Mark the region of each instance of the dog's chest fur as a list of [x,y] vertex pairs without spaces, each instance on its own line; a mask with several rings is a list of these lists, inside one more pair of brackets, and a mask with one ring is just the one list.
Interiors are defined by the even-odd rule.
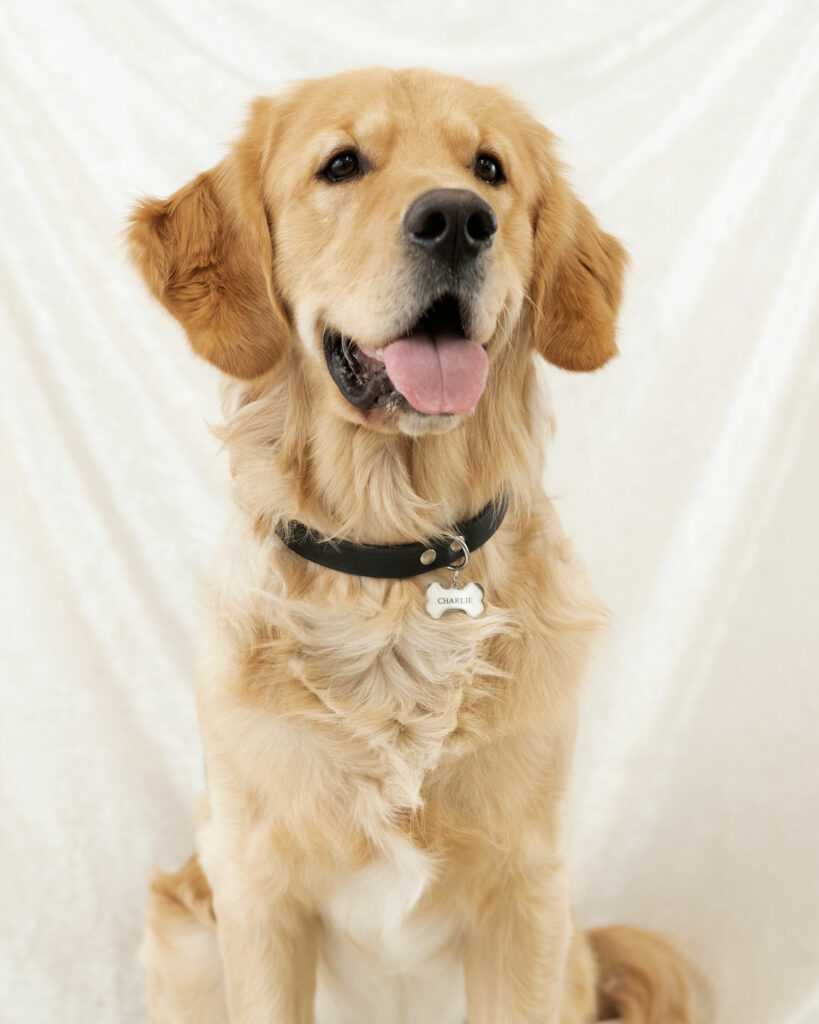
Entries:
[[[474,620],[457,610],[435,621],[425,611],[426,580],[392,581],[356,580],[354,600],[350,593],[351,581],[338,573],[306,589],[305,599],[286,586],[270,555],[240,532],[232,551],[222,562],[215,581],[216,615],[224,621],[245,613],[236,603],[255,600],[255,636],[238,642],[253,649],[253,689],[266,695],[267,708],[314,745],[317,757],[331,757],[334,773],[347,773],[350,786],[357,787],[356,773],[368,779],[354,801],[361,808],[361,794],[377,780],[378,807],[367,807],[365,829],[380,817],[385,822],[397,811],[420,807],[424,778],[435,768],[446,745],[453,743],[464,704],[475,700],[492,668],[486,661],[492,639],[509,628],[509,613],[490,605],[484,615]],[[275,733],[274,719],[262,714],[253,729],[255,737],[266,720]]]
[[428,915],[418,920],[412,914],[435,875],[435,865],[431,858],[401,839],[394,840],[383,856],[339,886],[322,911],[323,929],[315,1010],[317,1024],[381,1024],[385,1021],[399,1021],[403,1024],[427,1024],[431,1019],[442,1024],[463,1024],[466,1008],[457,924],[452,917]]
[[444,747],[459,727],[459,711],[486,667],[484,657],[489,640],[504,625],[505,618],[498,611],[474,622],[458,611],[437,622],[425,613],[423,591],[414,587],[393,601],[394,607],[369,609],[369,614],[343,608],[307,609],[300,615],[291,614],[291,624],[298,617],[299,654],[291,661],[301,683],[314,694],[328,714],[367,745],[377,759],[385,797],[395,808],[419,807],[424,777],[436,767]]

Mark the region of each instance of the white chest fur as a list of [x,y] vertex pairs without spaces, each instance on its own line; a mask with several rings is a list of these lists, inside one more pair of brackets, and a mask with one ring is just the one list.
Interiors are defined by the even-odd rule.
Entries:
[[435,875],[435,865],[431,858],[404,841],[395,841],[386,855],[343,883],[323,910],[324,936],[316,1001],[316,1024],[430,1024],[462,1024],[465,1020],[465,1001],[458,935],[454,921],[432,915],[421,918],[413,912]]

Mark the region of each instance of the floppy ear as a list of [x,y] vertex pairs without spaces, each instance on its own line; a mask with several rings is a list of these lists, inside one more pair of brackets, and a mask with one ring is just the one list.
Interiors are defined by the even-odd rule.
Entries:
[[138,204],[131,215],[127,236],[130,252],[153,294],[181,322],[195,351],[233,377],[252,378],[268,370],[283,352],[290,330],[273,288],[270,227],[260,193],[260,179],[265,127],[269,121],[270,101],[259,100],[255,103],[245,136],[226,159],[211,170],[200,175],[166,200],[146,199]]
[[592,214],[564,185],[549,202],[544,202],[539,211],[535,231],[535,270],[531,288],[534,311],[532,329],[536,348],[544,358],[561,368],[574,371],[590,371],[599,368],[617,353],[615,338],[616,321],[621,299],[623,274],[627,261],[627,254],[617,239],[601,230]]

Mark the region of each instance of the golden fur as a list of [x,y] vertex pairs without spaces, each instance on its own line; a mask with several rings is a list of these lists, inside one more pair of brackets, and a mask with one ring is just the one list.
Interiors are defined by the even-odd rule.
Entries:
[[[565,184],[550,134],[502,92],[431,72],[373,70],[302,83],[280,98],[256,100],[241,140],[222,162],[165,201],[144,200],[132,214],[130,248],[151,290],[183,325],[195,350],[225,372],[223,441],[230,456],[236,511],[207,588],[198,697],[208,782],[197,854],[176,876],[157,874],[150,891],[145,949],[153,1024],[305,1024],[328,1021],[401,1023],[421,1019],[390,1008],[344,1016],[321,986],[357,983],[357,955],[386,987],[444,955],[462,966],[470,1024],[580,1024],[617,1011],[640,1024],[702,1023],[690,1007],[695,973],[664,939],[630,929],[577,932],[568,911],[563,844],[563,813],[574,737],[578,684],[592,640],[605,618],[541,488],[542,446],[550,425],[535,381],[534,352],[569,370],[594,370],[612,357],[625,254]],[[471,336],[486,346],[491,366],[486,390],[472,414],[424,417],[406,410],[359,410],[346,401],[326,371],[320,341],[328,323],[371,347],[387,342],[406,311],[409,274],[398,227],[410,201],[427,189],[471,188],[492,202],[499,225]],[[487,613],[474,621],[456,613],[433,623],[424,611],[424,588],[447,571],[396,581],[353,577],[308,563],[282,546],[273,529],[293,517],[329,535],[372,543],[405,542],[439,534],[477,511],[503,488],[509,494],[509,513],[494,539],[474,553],[466,574],[486,588]],[[372,167],[361,179],[331,187],[316,174],[334,153],[355,145]],[[498,189],[476,179],[471,166],[480,148],[501,158],[509,180]],[[390,932],[366,901],[381,885]]]

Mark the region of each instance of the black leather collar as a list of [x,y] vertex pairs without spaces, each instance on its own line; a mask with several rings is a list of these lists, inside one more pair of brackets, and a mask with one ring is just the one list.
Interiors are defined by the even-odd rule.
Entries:
[[[360,576],[395,579],[412,577],[457,563],[464,557],[459,545],[453,551],[451,537],[432,538],[427,542],[396,545],[363,545],[343,540],[329,540],[296,520],[285,524],[278,524],[275,531],[288,548],[308,560],[331,569]],[[508,507],[508,496],[503,493],[490,502],[474,517],[467,521],[455,524],[451,533],[462,538],[471,553],[490,539],[502,523]]]

